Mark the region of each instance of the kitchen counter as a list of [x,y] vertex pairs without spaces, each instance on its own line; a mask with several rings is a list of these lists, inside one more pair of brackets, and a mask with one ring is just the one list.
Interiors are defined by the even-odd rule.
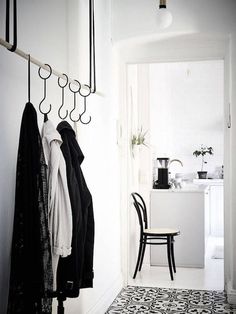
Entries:
[[194,179],[193,182],[193,184],[202,185],[223,185],[224,181],[223,179]]
[[[205,245],[205,238],[209,231],[209,211],[207,206],[208,190],[208,186],[204,185],[190,184],[182,188],[170,189],[152,189],[150,193],[150,216],[151,228],[176,228],[180,230],[180,235],[176,237],[175,246],[175,258],[177,266],[188,267],[197,267],[202,268],[204,267]],[[151,265],[156,266],[167,265],[166,250],[165,246],[151,246]]]
[[182,187],[183,188],[179,188],[161,189],[152,189],[152,192],[155,193],[203,193],[207,191],[209,187],[203,184],[187,184]]

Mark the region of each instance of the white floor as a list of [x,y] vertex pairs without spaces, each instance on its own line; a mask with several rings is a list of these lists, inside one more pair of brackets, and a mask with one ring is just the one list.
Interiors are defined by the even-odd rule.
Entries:
[[173,281],[171,281],[168,267],[157,267],[144,265],[142,271],[138,273],[134,281],[130,276],[128,283],[129,285],[140,286],[152,287],[173,288],[187,289],[208,290],[224,290],[224,259],[213,259],[214,252],[215,246],[223,246],[223,238],[217,238],[209,237],[207,243],[205,258],[205,269],[195,268],[182,268],[178,267]]

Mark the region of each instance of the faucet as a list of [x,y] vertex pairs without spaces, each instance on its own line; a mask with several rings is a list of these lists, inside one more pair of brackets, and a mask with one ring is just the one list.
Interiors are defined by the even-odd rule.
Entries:
[[[170,181],[171,187],[178,188],[182,188],[181,183],[182,182],[179,182],[175,179],[171,179]],[[180,163],[180,164],[183,168],[183,163],[178,159],[174,159],[169,162],[169,166],[170,166],[172,162],[176,162]]]
[[169,166],[170,166],[172,162],[176,162],[180,163],[183,168],[183,163],[178,159],[173,159],[169,162]]

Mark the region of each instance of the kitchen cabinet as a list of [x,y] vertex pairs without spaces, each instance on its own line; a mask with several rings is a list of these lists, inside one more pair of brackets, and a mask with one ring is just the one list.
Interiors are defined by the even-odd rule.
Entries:
[[224,193],[223,180],[221,179],[206,179],[201,180],[197,179],[199,180],[194,180],[194,184],[209,186],[209,201],[210,223],[210,235],[216,237],[223,237],[224,231]]
[[213,236],[219,237],[223,237],[223,186],[217,185],[211,185],[209,188],[210,194],[209,192],[210,200],[210,222],[211,220],[210,227],[210,234]]
[[[209,201],[208,188],[205,186],[195,186],[195,187],[178,189],[160,190],[152,190],[150,194],[150,216],[151,228],[157,228],[161,227],[176,228],[180,230],[180,235],[175,238],[175,256],[176,266],[204,268],[205,246],[205,239],[210,230],[209,218]],[[151,246],[151,265],[162,266],[167,264],[167,255],[165,246]]]

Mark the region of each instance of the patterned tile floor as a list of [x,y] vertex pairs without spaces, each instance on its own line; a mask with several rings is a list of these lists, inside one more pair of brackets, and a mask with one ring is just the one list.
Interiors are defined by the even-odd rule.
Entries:
[[220,313],[231,314],[236,314],[236,309],[231,308],[227,302],[224,292],[220,291],[194,290],[182,289],[152,288],[129,286],[121,291],[105,314],[122,314],[120,313],[129,314],[162,314],[166,313],[175,314],[199,313],[206,314]]

